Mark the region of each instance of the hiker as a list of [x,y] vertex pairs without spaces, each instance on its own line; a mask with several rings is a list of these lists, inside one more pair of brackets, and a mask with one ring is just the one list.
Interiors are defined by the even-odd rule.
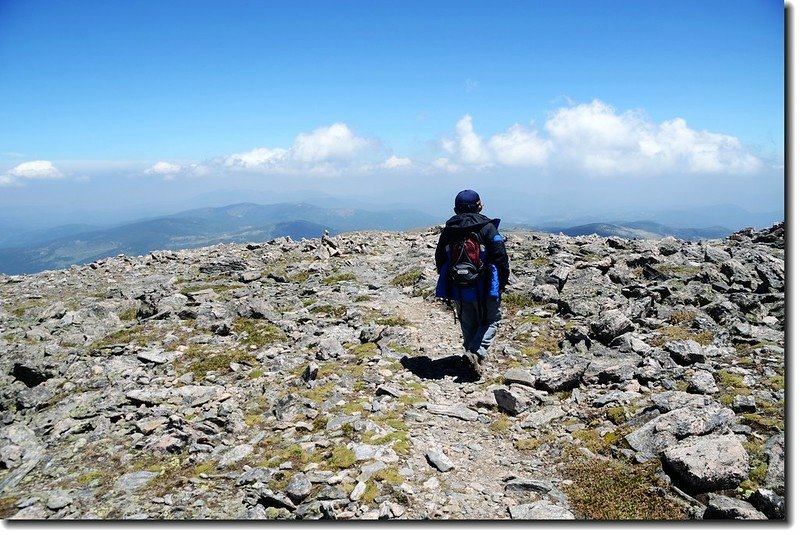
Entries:
[[501,316],[501,295],[507,285],[509,277],[509,262],[505,246],[505,239],[498,232],[500,219],[490,219],[480,213],[483,207],[479,194],[472,190],[464,190],[456,195],[454,209],[455,215],[448,220],[440,235],[435,255],[436,268],[439,275],[435,296],[454,304],[463,335],[464,357],[480,379],[488,354],[488,349],[495,336]]

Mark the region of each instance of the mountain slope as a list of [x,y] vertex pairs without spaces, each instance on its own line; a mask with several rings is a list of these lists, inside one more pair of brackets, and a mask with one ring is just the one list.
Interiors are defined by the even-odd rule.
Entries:
[[46,240],[47,231],[38,231],[35,235],[37,243],[22,245],[17,241],[15,246],[0,249],[0,273],[15,274],[62,268],[120,254],[139,255],[155,250],[195,248],[218,243],[238,243],[250,241],[264,241],[281,236],[288,236],[295,240],[317,237],[327,229],[331,234],[351,230],[371,229],[382,230],[399,230],[430,225],[435,221],[432,216],[414,210],[392,210],[381,212],[341,209],[325,209],[305,203],[264,205],[241,203],[224,207],[194,209],[168,216],[137,221],[104,229],[70,233],[68,228],[53,229],[51,239]]

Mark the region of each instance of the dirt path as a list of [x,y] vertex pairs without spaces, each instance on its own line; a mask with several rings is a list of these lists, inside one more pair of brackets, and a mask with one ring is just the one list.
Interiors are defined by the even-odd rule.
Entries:
[[[534,492],[505,491],[505,482],[512,478],[552,481],[544,462],[514,447],[514,439],[530,436],[515,433],[512,420],[495,410],[483,409],[474,410],[473,400],[478,396],[490,394],[490,389],[500,381],[504,368],[497,358],[499,347],[493,347],[482,381],[476,382],[460,353],[461,345],[460,330],[451,313],[442,305],[428,303],[418,298],[407,298],[396,302],[397,310],[416,327],[412,334],[414,348],[427,348],[424,353],[412,359],[419,362],[419,366],[411,369],[426,388],[427,406],[416,411],[408,419],[413,447],[409,457],[413,470],[414,487],[424,490],[413,497],[408,516],[416,518],[487,519],[509,518],[508,506],[539,500],[542,496]],[[454,468],[443,473],[426,461],[426,455],[431,449],[441,451],[453,464]],[[462,413],[473,421],[441,414],[449,411]]]

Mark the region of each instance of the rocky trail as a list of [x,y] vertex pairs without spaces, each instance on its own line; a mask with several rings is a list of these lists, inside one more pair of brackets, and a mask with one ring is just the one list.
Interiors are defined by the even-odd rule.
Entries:
[[297,242],[287,239],[108,259],[64,270],[0,279],[0,517],[15,519],[705,519],[784,519],[784,241],[782,224],[760,231],[745,229],[725,239],[691,243],[673,239],[646,241],[508,232],[513,284],[504,297],[504,317],[483,378],[477,382],[460,356],[459,330],[450,311],[432,296],[436,278],[432,259],[439,228],[404,233],[362,232]]

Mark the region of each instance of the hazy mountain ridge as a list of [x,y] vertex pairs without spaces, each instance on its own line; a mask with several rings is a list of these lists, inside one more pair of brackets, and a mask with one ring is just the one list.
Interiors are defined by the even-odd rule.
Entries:
[[[348,205],[345,199],[318,197],[323,206],[306,202],[282,202],[270,204],[241,203],[184,210],[168,215],[144,218],[113,225],[68,224],[46,229],[25,229],[18,210],[5,214],[0,226],[0,273],[17,274],[64,268],[74,264],[82,264],[118,254],[139,255],[156,250],[194,248],[220,243],[240,243],[250,241],[265,241],[282,235],[297,239],[319,236],[326,228],[331,234],[363,230],[406,230],[423,227],[442,222],[447,214],[437,217],[414,209],[362,209],[363,203],[354,202]],[[660,219],[629,219],[611,218],[622,214],[607,214],[610,219],[600,219],[576,225],[565,219],[563,223],[508,223],[517,219],[507,217],[505,227],[526,229],[577,236],[594,234],[632,239],[653,239],[669,236],[689,240],[721,238],[744,226],[759,226],[754,224],[730,227],[714,225],[708,227],[690,226],[670,226],[669,221],[693,222],[712,221],[746,222],[769,221],[778,214],[753,214],[734,205],[721,205],[693,210],[669,210],[647,213]],[[234,198],[233,191],[227,197]]]
[[685,240],[695,240],[723,238],[733,233],[733,230],[718,226],[705,228],[676,228],[650,221],[619,222],[608,223],[595,223],[566,227],[555,226],[533,227],[527,227],[532,229],[556,234],[562,233],[568,236],[586,236],[594,234],[604,237],[614,236],[629,239],[656,239],[670,236]]
[[37,243],[27,246],[18,245],[0,249],[0,272],[9,274],[32,273],[44,270],[64,268],[74,264],[82,264],[118,254],[141,255],[155,250],[196,248],[219,243],[239,243],[251,241],[266,241],[275,237],[286,236],[296,240],[317,237],[327,230],[332,234],[352,230],[401,230],[429,225],[435,222],[433,216],[412,210],[391,210],[376,212],[358,209],[328,209],[304,203],[284,203],[269,205],[240,203],[222,207],[193,209],[165,217],[151,218],[102,229],[69,234],[63,226],[53,230],[58,236],[47,241],[44,237],[48,231],[36,231]]

